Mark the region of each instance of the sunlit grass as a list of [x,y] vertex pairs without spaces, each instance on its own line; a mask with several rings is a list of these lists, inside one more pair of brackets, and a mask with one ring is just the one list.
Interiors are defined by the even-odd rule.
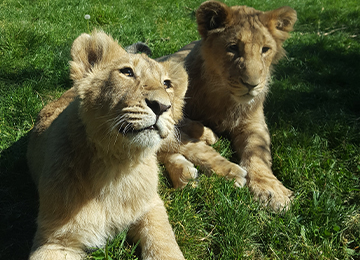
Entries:
[[[360,148],[360,39],[360,6],[356,0],[342,1],[247,1],[240,2],[233,0],[225,1],[228,5],[245,4],[263,10],[276,8],[282,5],[289,5],[298,11],[298,20],[291,38],[284,44],[289,56],[277,65],[273,77],[271,91],[265,105],[265,112],[272,139],[273,169],[276,175],[295,195],[292,207],[287,213],[276,214],[254,201],[247,188],[235,189],[232,182],[216,177],[201,176],[196,189],[190,185],[181,191],[172,190],[165,177],[161,179],[160,192],[165,204],[180,247],[187,259],[360,259],[360,253]],[[72,84],[68,77],[69,71],[70,48],[74,39],[82,33],[97,28],[109,33],[124,46],[140,41],[146,42],[152,49],[154,58],[172,53],[188,43],[199,38],[193,14],[202,1],[183,1],[179,3],[167,0],[153,1],[132,0],[110,1],[44,1],[5,0],[0,3],[0,200],[1,215],[0,259],[25,259],[29,252],[34,234],[37,203],[36,190],[29,177],[25,159],[27,134],[32,128],[38,112],[49,101],[57,98]],[[88,256],[97,259],[137,259],[136,245],[129,244],[123,233],[105,247]],[[234,158],[228,141],[223,138],[214,147],[225,157]],[[89,21],[84,18],[85,14],[91,15]]]

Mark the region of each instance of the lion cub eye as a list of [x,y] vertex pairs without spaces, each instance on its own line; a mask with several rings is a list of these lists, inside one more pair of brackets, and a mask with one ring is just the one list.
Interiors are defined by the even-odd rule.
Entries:
[[121,73],[129,77],[134,77],[134,73],[132,69],[127,67],[125,68],[123,68],[119,70]]
[[264,54],[268,52],[270,49],[269,47],[263,47],[262,50],[263,55]]
[[171,81],[169,80],[165,80],[163,83],[163,84],[165,87],[165,89],[168,89],[172,87],[171,85]]
[[227,47],[227,51],[230,52],[234,53],[237,52],[238,52],[238,47],[235,43],[234,45],[231,45]]

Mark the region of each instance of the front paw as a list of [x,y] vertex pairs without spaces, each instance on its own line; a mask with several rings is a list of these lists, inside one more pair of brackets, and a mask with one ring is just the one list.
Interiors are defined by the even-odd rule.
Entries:
[[215,144],[218,140],[219,139],[215,133],[209,128],[204,126],[202,123],[185,118],[184,118],[181,124],[180,128],[182,132],[186,134],[189,138],[197,140],[204,141],[206,144],[211,145]]
[[197,178],[198,176],[198,171],[192,163],[186,159],[183,155],[179,154],[174,154],[170,156],[169,156],[167,161],[165,163],[166,168],[168,172],[170,178],[175,189],[181,189],[185,187],[188,183],[188,182]]
[[293,195],[293,192],[285,187],[281,182],[276,179],[267,180],[261,179],[256,181],[250,181],[249,184],[250,189],[254,195],[255,199],[275,210],[275,211],[288,210],[291,204],[291,200]]
[[215,144],[219,139],[217,135],[209,128],[204,126],[203,134],[199,139],[206,142],[206,144],[211,145]]
[[212,169],[215,170],[216,174],[223,176],[228,179],[230,180],[234,180],[235,182],[235,186],[238,187],[243,187],[246,183],[246,178],[247,172],[244,168],[237,164],[228,161],[224,159],[223,164],[224,165],[218,164]]

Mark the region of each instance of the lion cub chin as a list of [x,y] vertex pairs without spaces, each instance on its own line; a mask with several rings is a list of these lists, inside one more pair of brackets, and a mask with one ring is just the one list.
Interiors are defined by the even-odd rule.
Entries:
[[113,237],[119,231],[129,229],[128,235],[135,242],[140,241],[143,259],[184,259],[175,239],[164,205],[157,192],[158,172],[156,153],[159,147],[169,140],[174,139],[174,126],[182,117],[183,98],[187,87],[187,74],[181,65],[174,65],[167,62],[159,63],[142,54],[130,54],[120,47],[118,43],[105,33],[94,31],[91,36],[84,33],[76,39],[72,46],[71,77],[74,82],[74,87],[67,91],[60,99],[49,104],[41,111],[31,135],[27,155],[29,167],[39,191],[40,205],[38,217],[38,226],[29,259],[80,259],[85,257],[84,250],[89,247],[99,247],[104,245],[109,237]]

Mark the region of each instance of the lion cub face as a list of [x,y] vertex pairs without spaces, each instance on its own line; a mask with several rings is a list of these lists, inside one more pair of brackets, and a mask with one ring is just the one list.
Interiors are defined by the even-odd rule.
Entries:
[[291,31],[296,20],[296,11],[289,7],[283,7],[273,11],[266,12],[262,12],[246,6],[237,6],[229,7],[221,2],[209,1],[202,4],[197,12],[198,29],[202,37],[202,57],[206,58],[205,66],[217,76],[213,76],[221,79],[221,81],[226,83],[227,90],[236,101],[242,103],[247,103],[251,101],[260,94],[267,92],[267,85],[270,75],[271,65],[279,60],[285,53],[281,43],[288,37],[288,32]]
[[75,81],[75,88],[81,100],[80,115],[86,127],[88,136],[105,149],[127,145],[142,147],[157,147],[161,141],[173,133],[174,126],[181,118],[182,113],[183,99],[187,86],[187,76],[185,71],[181,66],[168,63],[159,63],[142,54],[129,54],[107,35],[102,33],[98,33],[91,37],[99,37],[90,41],[90,37],[85,34],[79,37],[73,45],[72,53],[74,53],[71,71],[72,77]]

